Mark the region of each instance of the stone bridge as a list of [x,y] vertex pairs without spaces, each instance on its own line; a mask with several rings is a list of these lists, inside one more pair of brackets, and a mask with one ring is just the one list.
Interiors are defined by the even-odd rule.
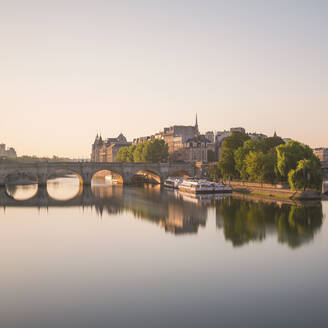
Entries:
[[32,179],[37,182],[39,186],[46,185],[48,179],[55,177],[59,170],[76,174],[79,178],[81,184],[90,185],[93,177],[97,172],[105,170],[113,172],[121,177],[121,182],[125,184],[130,184],[133,182],[133,178],[140,172],[145,172],[155,176],[161,184],[168,176],[182,175],[181,174],[192,176],[196,175],[196,169],[193,163],[137,163],[99,162],[39,162],[35,163],[22,163],[0,164],[0,186],[3,186],[19,177]]

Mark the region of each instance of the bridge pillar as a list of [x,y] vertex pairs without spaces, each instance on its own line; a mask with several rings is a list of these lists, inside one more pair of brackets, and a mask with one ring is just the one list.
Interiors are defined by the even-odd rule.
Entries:
[[88,172],[89,173],[84,173],[81,175],[82,181],[80,181],[80,184],[83,184],[85,186],[90,186],[91,184],[92,176],[93,176],[92,174]]
[[0,175],[0,187],[5,187],[5,175]]
[[47,175],[45,174],[39,174],[38,173],[37,178],[38,187],[41,188],[47,185]]

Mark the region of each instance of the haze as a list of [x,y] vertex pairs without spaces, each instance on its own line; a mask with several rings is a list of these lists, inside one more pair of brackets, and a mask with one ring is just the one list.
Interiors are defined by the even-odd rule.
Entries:
[[0,94],[1,124],[0,141],[16,148],[18,154],[53,155],[76,157],[89,157],[91,144],[97,132],[105,137],[116,136],[121,132],[130,140],[135,137],[151,134],[173,124],[194,124],[195,112],[198,112],[200,131],[229,129],[234,126],[242,126],[248,131],[272,135],[274,130],[283,137],[290,137],[304,142],[313,147],[327,146],[328,88],[328,2],[316,0],[228,1],[191,0],[157,1],[17,1],[1,1],[0,8]]

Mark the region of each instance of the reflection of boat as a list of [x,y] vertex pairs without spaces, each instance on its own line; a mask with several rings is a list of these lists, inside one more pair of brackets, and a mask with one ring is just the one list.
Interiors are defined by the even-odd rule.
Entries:
[[183,201],[186,201],[191,202],[197,204],[210,204],[212,200],[216,200],[223,199],[230,195],[225,195],[219,194],[221,195],[211,193],[205,194],[185,193],[181,193]]

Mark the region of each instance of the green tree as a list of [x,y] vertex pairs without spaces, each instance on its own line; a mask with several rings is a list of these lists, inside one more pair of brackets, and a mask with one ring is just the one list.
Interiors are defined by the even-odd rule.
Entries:
[[251,151],[256,152],[260,151],[264,152],[265,148],[264,144],[263,139],[251,139],[244,142],[243,146],[240,147],[234,151],[234,155],[235,167],[236,171],[238,171],[240,177],[244,180],[248,180],[247,167],[245,159],[246,157]]
[[169,145],[165,144],[164,140],[153,139],[153,140],[146,141],[143,148],[143,158],[145,162],[150,162],[154,163],[163,162],[167,161],[168,157],[168,146]]
[[274,169],[275,168],[276,158],[275,151],[271,151],[267,153],[251,151],[245,158],[246,170],[248,176],[250,181],[256,181],[261,183],[266,182],[273,183],[276,177]]
[[244,142],[250,139],[245,133],[237,132],[233,132],[230,136],[224,139],[222,146],[222,151],[220,156],[219,167],[221,173],[225,178],[230,177],[239,177],[239,173],[235,168],[234,151],[239,147],[243,146]]
[[277,153],[277,173],[279,173],[284,181],[287,181],[289,171],[295,169],[299,161],[305,159],[313,159],[317,157],[313,153],[312,149],[308,146],[303,144],[296,141],[291,140],[285,144],[280,145],[276,147]]
[[145,162],[144,153],[144,149],[146,142],[142,142],[142,143],[137,144],[135,149],[133,153],[133,158],[134,162]]
[[314,158],[310,160],[300,160],[297,165],[296,169],[290,170],[288,177],[288,181],[290,185],[293,190],[305,190],[308,188],[314,189],[320,191],[322,185],[321,164],[319,158]]
[[118,162],[128,162],[129,154],[129,147],[124,147],[120,148],[116,157],[115,161]]
[[285,143],[281,137],[276,136],[274,137],[270,137],[263,139],[264,152],[267,152],[275,148],[280,145]]
[[217,156],[216,152],[212,150],[208,150],[207,159],[208,157],[208,162],[216,162],[217,160]]
[[218,180],[221,176],[222,178],[220,170],[217,164],[218,163],[212,164],[210,164],[206,171],[207,171],[208,178],[212,181],[218,181]]

